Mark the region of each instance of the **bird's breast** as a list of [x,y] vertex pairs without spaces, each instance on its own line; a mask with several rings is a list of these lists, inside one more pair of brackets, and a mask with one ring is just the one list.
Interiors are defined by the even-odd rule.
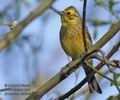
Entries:
[[60,38],[61,42],[61,44],[65,52],[74,59],[75,59],[81,56],[85,51],[83,39],[82,34],[82,30],[80,28],[74,27],[70,27],[66,29],[62,28],[60,29],[62,30],[60,34],[61,34]]

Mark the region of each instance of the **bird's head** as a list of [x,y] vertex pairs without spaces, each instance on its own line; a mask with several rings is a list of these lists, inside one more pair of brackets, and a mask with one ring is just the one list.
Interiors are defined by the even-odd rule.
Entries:
[[81,20],[80,16],[76,8],[72,6],[69,7],[65,9],[65,10],[60,12],[62,23],[64,25],[72,25],[79,24]]

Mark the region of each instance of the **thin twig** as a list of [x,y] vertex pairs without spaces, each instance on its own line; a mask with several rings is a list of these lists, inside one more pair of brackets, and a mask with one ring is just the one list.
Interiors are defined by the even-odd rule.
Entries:
[[83,39],[85,50],[87,53],[87,49],[88,45],[87,47],[87,41],[86,30],[85,26],[86,28],[86,12],[87,0],[84,0],[83,9],[83,14],[82,27],[82,33]]
[[113,46],[113,49],[108,53],[110,54],[105,57],[108,59],[116,52],[117,52],[120,46],[120,40],[119,40],[116,45]]
[[[120,39],[110,52],[108,56],[107,54],[107,58],[110,58],[108,57],[114,54],[114,52],[117,52],[120,46]],[[109,66],[107,66],[110,72],[113,73],[113,77],[115,81],[117,81],[115,77],[115,75],[116,73],[112,70],[111,69]],[[115,86],[119,93],[120,93],[120,89],[119,86],[115,85]]]
[[70,95],[74,93],[78,90],[88,81],[89,81],[89,79],[93,77],[94,74],[90,74],[84,78],[81,82],[69,91],[63,95],[55,99],[56,100],[64,100],[70,96]]
[[8,91],[12,89],[10,88],[2,88],[4,89],[0,89],[0,92]]
[[[114,84],[119,93],[120,95],[120,89],[118,85]],[[114,81],[118,82],[117,81],[117,80],[115,76],[115,74],[113,74]]]
[[48,9],[52,4],[55,0],[42,0],[41,4],[32,12],[24,19],[19,23],[17,24],[15,28],[12,28],[14,29],[6,33],[6,35],[2,38],[0,38],[0,50],[2,50],[8,47],[20,34],[23,29],[31,22],[45,11],[47,10],[45,9]]
[[101,72],[92,67],[89,63],[85,62],[86,67],[87,66],[97,73],[111,82],[112,82],[114,81],[110,78],[106,76]]
[[60,11],[59,11],[52,6],[49,8],[54,11],[56,13],[61,16]]
[[[84,95],[86,93],[90,94],[89,93],[89,89],[87,84],[86,86],[85,86],[77,91],[76,90],[75,96],[77,97],[83,94]],[[103,78],[104,77],[98,76],[97,76],[96,78],[98,82],[99,84],[100,82]],[[108,75],[110,73],[107,69],[104,73],[106,74],[104,75]],[[114,67],[113,69],[115,69]]]
[[[50,80],[49,81],[47,85],[46,84],[45,89],[47,89],[46,86],[47,88],[50,84],[51,87],[51,83],[54,87],[57,83],[53,82],[59,80],[61,80],[59,81],[63,80],[69,76],[69,74],[76,70],[84,61],[87,57],[88,56],[89,56],[96,52],[98,50],[94,49],[93,51],[90,51],[86,53],[82,56],[81,57],[81,58],[76,59],[76,60],[71,62],[65,66],[62,70],[63,71],[61,71],[54,77]],[[45,90],[43,94],[42,89],[41,87],[39,88],[34,92],[27,98],[25,99],[28,100],[34,100],[36,98],[40,98],[44,95],[46,91]]]
[[[44,95],[54,87],[66,78],[67,77],[62,77],[61,74],[61,72],[58,73],[48,81],[41,86],[41,85],[38,87],[36,91],[35,92],[36,94],[35,96],[33,92],[26,100],[36,100],[33,98],[39,95],[39,99],[40,98]],[[110,29],[97,43],[89,50],[87,51],[89,52],[96,48],[101,48],[111,39],[115,36],[120,29],[120,22],[119,20],[116,24],[112,25]],[[68,69],[68,66],[65,66],[63,72],[64,70],[65,76],[67,73],[67,76],[71,74],[75,69],[79,68],[79,66],[74,66],[79,63],[80,66],[82,64],[81,60],[84,60],[81,58],[78,59],[75,59],[77,60],[70,62],[72,63],[71,67],[70,65]],[[95,68],[99,70],[99,69],[105,64],[101,63]],[[80,83],[81,84],[85,84],[87,81],[87,77]],[[94,72],[90,74],[90,75],[94,75]],[[81,86],[82,88],[82,85]]]
[[[66,93],[61,96],[58,97],[54,100],[63,100],[67,98],[72,94],[76,92],[78,90],[87,82],[88,82],[88,81],[95,73],[96,72],[92,72],[87,76],[77,85]],[[118,41],[115,45],[114,47],[113,45],[113,47],[109,53],[107,54],[106,58],[109,59],[111,58],[114,53],[116,53],[116,52],[120,46],[120,42],[119,44],[120,41]],[[97,67],[94,68],[98,70],[101,69],[104,64],[104,62],[103,64],[102,62],[98,64]]]
[[94,59],[94,58],[109,66],[109,65],[116,68],[120,68],[120,67],[116,65],[117,64],[113,62],[115,61],[109,60],[105,59],[107,58],[102,58],[102,57],[98,55],[96,56],[97,55],[93,55],[89,57],[89,61],[90,59]]

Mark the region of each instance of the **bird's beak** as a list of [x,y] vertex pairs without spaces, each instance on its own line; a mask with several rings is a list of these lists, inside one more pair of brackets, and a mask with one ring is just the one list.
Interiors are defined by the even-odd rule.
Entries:
[[55,8],[51,6],[50,8],[55,12],[61,16],[63,15],[63,11],[59,11],[55,9]]
[[58,13],[61,17],[63,15],[63,11],[59,11]]

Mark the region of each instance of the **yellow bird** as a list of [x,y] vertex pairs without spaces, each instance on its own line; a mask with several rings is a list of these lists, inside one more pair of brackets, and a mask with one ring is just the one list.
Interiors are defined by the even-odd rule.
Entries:
[[[74,60],[78,58],[80,58],[80,57],[84,52],[85,54],[85,50],[84,43],[82,33],[82,20],[78,12],[75,7],[71,6],[67,8],[64,11],[60,12],[62,24],[60,31],[60,40],[62,47],[63,48],[67,55],[72,57],[72,60]],[[94,75],[88,82],[89,89],[91,94],[94,90],[97,92],[101,94],[102,93],[101,89],[98,84],[96,79]],[[91,39],[91,38],[87,29],[86,27],[87,40],[87,44],[88,48],[91,48],[93,45]],[[84,69],[87,76],[92,70],[89,68],[85,66],[83,67]]]

